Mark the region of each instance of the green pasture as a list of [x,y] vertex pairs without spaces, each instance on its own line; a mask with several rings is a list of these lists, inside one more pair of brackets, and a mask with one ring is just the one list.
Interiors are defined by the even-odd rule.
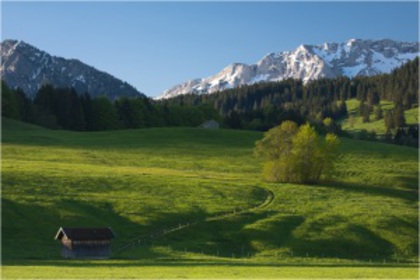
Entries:
[[[352,133],[356,132],[360,132],[362,130],[366,130],[370,132],[374,132],[380,136],[385,135],[386,131],[384,119],[375,120],[375,112],[372,112],[370,116],[370,121],[364,124],[358,108],[359,106],[359,101],[355,99],[351,99],[346,101],[347,109],[350,116],[341,121],[341,123],[343,130],[348,131]],[[418,107],[411,109],[404,112],[407,124],[419,124],[419,111]],[[384,116],[386,111],[388,111],[394,108],[394,103],[387,101],[381,101],[380,104]]]
[[57,279],[61,278],[82,279],[116,279],[120,278],[137,279],[418,279],[418,271],[415,266],[370,264],[371,265],[359,264],[346,265],[340,264],[292,264],[232,262],[225,263],[215,262],[186,261],[182,262],[151,262],[125,261],[74,261],[70,262],[60,261],[48,261],[40,262],[32,261],[20,262],[18,266],[13,264],[3,267],[3,276],[10,279],[17,275],[21,275],[22,270],[26,272],[25,278]]
[[[82,132],[52,131],[10,120],[3,119],[2,135],[2,277],[10,278],[180,278],[417,278],[418,248],[418,150],[413,148],[347,139],[342,139],[336,177],[331,181],[316,185],[270,184],[262,182],[260,174],[262,164],[251,155],[255,141],[263,136],[257,132],[226,130],[206,130],[195,128],[164,128],[102,132]],[[106,261],[68,261],[60,259],[58,242],[53,240],[59,226],[111,226],[118,237],[113,242],[113,259]],[[157,232],[166,232],[128,247],[124,245]]]

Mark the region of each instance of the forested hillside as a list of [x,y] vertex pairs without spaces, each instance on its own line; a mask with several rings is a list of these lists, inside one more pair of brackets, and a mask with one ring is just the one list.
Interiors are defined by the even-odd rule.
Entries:
[[[292,120],[299,124],[309,122],[319,129],[341,133],[340,120],[349,117],[346,101],[352,99],[359,101],[358,112],[365,123],[371,122],[373,112],[375,121],[383,119],[387,139],[392,142],[415,144],[418,138],[418,126],[407,126],[403,111],[418,107],[419,94],[418,69],[418,58],[387,74],[369,77],[322,79],[304,85],[302,81],[290,79],[279,82],[261,83],[228,90],[208,95],[189,94],[162,101],[155,101],[146,97],[140,97],[131,99],[123,98],[113,101],[103,97],[91,99],[88,93],[79,96],[73,88],[55,88],[49,85],[43,86],[32,101],[20,89],[12,90],[3,81],[2,86],[2,116],[57,129],[78,130],[103,130],[171,126],[198,126],[206,120],[215,119],[222,122],[224,127],[238,129],[267,130],[286,120]],[[381,102],[388,101],[394,105],[392,110],[382,111]],[[407,136],[411,139],[406,141]]]
[[147,97],[130,98],[122,98],[112,101],[105,97],[91,98],[89,94],[78,95],[73,88],[55,88],[50,85],[43,86],[37,93],[36,97],[32,100],[26,97],[25,93],[20,89],[12,90],[2,81],[2,116],[54,129],[58,129],[82,131],[96,131],[167,126],[198,126],[206,120],[218,118],[217,113],[211,108],[204,104],[196,107],[188,106],[170,106],[157,104]]
[[418,58],[387,74],[370,77],[356,77],[352,79],[344,77],[333,79],[323,79],[311,82],[305,86],[302,81],[289,79],[281,82],[263,83],[233,89],[209,95],[183,95],[163,102],[167,104],[187,106],[195,106],[199,104],[211,104],[220,114],[226,118],[226,123],[233,128],[253,128],[265,130],[286,119],[295,121],[299,123],[307,121],[314,122],[321,122],[327,117],[338,119],[347,115],[346,100],[357,98],[365,109],[365,115],[374,110],[381,100],[391,101],[396,104],[396,114],[401,110],[408,109],[418,106],[418,66],[419,60]]

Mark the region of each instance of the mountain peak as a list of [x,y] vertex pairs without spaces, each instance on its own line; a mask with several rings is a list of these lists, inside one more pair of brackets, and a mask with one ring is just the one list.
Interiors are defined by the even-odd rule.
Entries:
[[143,95],[132,86],[118,79],[107,73],[97,70],[93,67],[85,64],[77,59],[67,59],[60,57],[53,56],[23,41],[17,40],[4,40],[1,44],[1,54],[0,77],[12,88],[21,88],[28,96],[33,98],[40,87],[45,84],[51,84],[56,87],[73,87],[80,94],[87,92],[92,96],[106,96],[111,99],[115,99],[121,96],[138,96]]
[[265,81],[278,81],[290,78],[303,80],[305,83],[320,78],[332,78],[343,76],[349,77],[387,73],[419,55],[419,42],[399,42],[388,39],[375,40],[350,39],[345,42],[337,43],[325,43],[321,45],[308,45],[302,44],[294,50],[267,54],[260,61],[251,65],[236,63],[224,68],[221,72],[207,78],[199,79],[194,83],[188,82],[177,85],[165,91],[159,98],[169,98],[188,93],[207,94],[244,85]]
[[347,42],[347,45],[351,45],[357,42],[363,41],[361,39],[353,38],[351,40],[350,38]]

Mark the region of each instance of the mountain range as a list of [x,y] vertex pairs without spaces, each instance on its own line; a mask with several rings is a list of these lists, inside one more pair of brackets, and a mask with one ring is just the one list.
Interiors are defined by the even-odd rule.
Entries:
[[321,45],[301,45],[294,50],[268,54],[255,64],[234,63],[228,66],[218,73],[209,77],[190,80],[175,86],[165,91],[158,99],[165,99],[188,93],[207,94],[241,86],[266,81],[279,81],[290,78],[303,80],[304,83],[321,78],[333,78],[341,76],[353,77],[358,76],[369,76],[378,74],[387,73],[419,55],[419,42],[400,42],[388,39],[378,40],[371,40],[351,39],[346,42],[338,43],[325,43]]
[[[268,54],[255,64],[234,63],[226,67],[221,71],[213,76],[186,81],[171,88],[162,93],[158,99],[165,99],[188,93],[207,94],[241,86],[260,82],[279,81],[290,78],[303,80],[304,83],[321,78],[333,78],[341,76],[353,77],[358,76],[369,76],[383,73],[387,73],[419,55],[419,42],[401,42],[387,39],[379,40],[371,40],[351,39],[346,42],[338,43],[325,43],[321,45],[301,45],[292,51],[286,51]],[[93,97],[100,96],[106,96],[111,99],[116,99],[123,96],[130,97],[144,95],[126,82],[75,59],[69,59],[53,56],[22,41],[12,40],[6,40],[1,43],[1,54],[0,77],[12,88],[21,88],[28,96],[33,98],[40,87],[45,84],[51,84],[57,87],[73,87],[80,94],[87,92]]]
[[98,70],[76,59],[69,59],[53,56],[30,45],[22,41],[12,40],[6,40],[1,43],[1,54],[0,77],[12,88],[21,88],[28,96],[33,98],[40,87],[45,84],[51,84],[57,87],[73,87],[80,94],[87,92],[93,97],[98,96],[105,96],[111,99],[115,99],[122,96],[133,97],[143,94],[129,84],[118,79],[107,73]]

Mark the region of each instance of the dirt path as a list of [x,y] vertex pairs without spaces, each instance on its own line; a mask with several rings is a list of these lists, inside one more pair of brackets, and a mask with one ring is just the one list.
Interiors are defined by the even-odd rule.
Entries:
[[117,253],[140,246],[147,242],[161,238],[163,236],[170,234],[174,232],[180,231],[195,225],[212,221],[222,220],[228,218],[240,215],[246,213],[256,211],[268,207],[273,201],[275,197],[273,191],[264,188],[266,195],[263,201],[259,204],[255,206],[249,208],[236,210],[215,215],[216,216],[209,217],[202,221],[198,221],[188,222],[183,224],[179,224],[178,226],[165,229],[145,235],[141,235],[113,250],[115,254]]

